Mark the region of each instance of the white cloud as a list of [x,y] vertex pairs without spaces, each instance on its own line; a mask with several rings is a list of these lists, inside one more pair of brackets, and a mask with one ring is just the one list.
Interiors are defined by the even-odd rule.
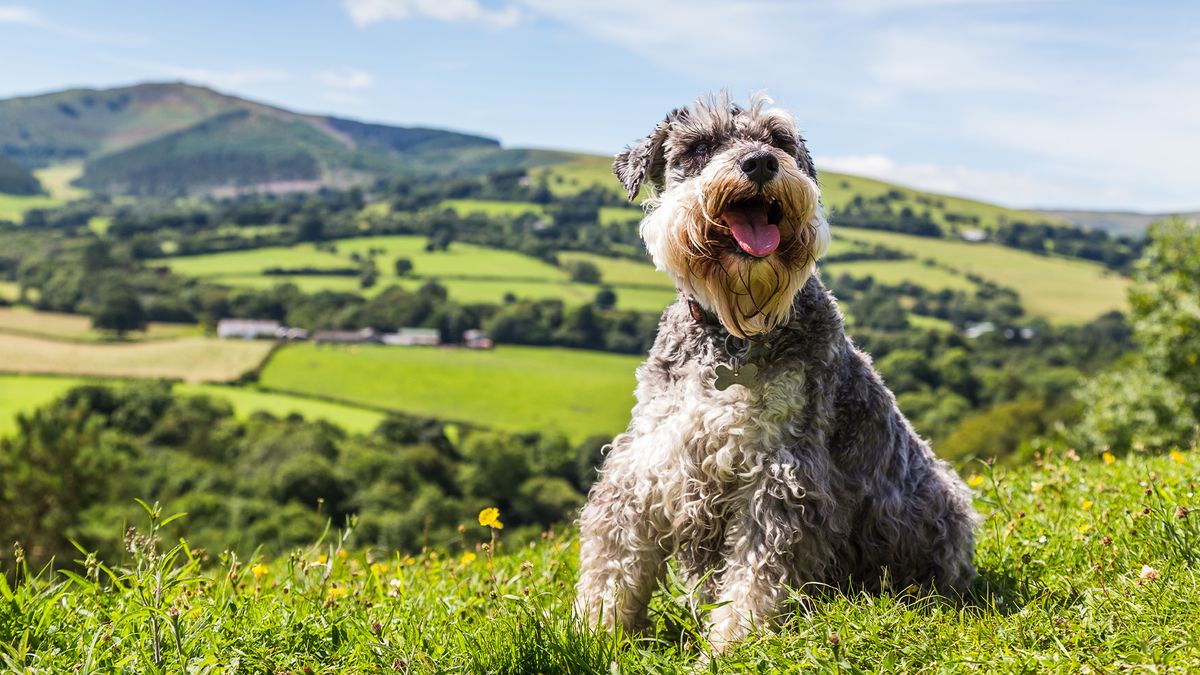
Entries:
[[135,35],[98,32],[52,21],[34,9],[22,6],[12,5],[0,5],[0,24],[8,23],[22,25],[55,33],[65,37],[99,43],[114,44],[142,44],[149,41],[144,37]]
[[320,84],[337,89],[348,90],[359,90],[369,88],[374,85],[375,81],[374,75],[366,71],[350,68],[325,69],[314,73],[313,78]]
[[520,11],[514,6],[508,5],[495,9],[486,8],[477,0],[343,0],[343,4],[355,24],[360,27],[391,20],[399,21],[421,17],[447,22],[479,22],[502,28],[511,27],[520,20]]

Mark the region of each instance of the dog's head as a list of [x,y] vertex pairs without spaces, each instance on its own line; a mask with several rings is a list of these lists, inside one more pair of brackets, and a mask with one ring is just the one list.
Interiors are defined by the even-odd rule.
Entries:
[[831,234],[821,212],[815,167],[790,114],[768,107],[770,99],[756,96],[746,108],[731,103],[725,94],[671,112],[649,136],[615,156],[614,171],[633,201],[644,183],[653,187],[640,232],[656,265],[671,276],[679,288],[717,315],[727,331],[741,338],[767,333],[788,319],[793,298],[814,271],[816,260],[827,250]]

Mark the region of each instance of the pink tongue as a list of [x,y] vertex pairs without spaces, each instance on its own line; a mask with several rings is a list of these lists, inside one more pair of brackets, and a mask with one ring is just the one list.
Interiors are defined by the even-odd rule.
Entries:
[[729,228],[732,235],[742,249],[747,253],[756,257],[764,257],[772,253],[779,246],[780,234],[777,226],[768,222],[768,215],[766,207],[758,204],[747,206],[729,206],[721,214],[722,219]]

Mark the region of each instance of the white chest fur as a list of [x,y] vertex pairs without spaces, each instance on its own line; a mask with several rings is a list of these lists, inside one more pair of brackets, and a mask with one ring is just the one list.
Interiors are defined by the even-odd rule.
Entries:
[[685,535],[693,527],[713,531],[713,520],[723,520],[731,508],[736,508],[746,487],[752,485],[780,453],[787,452],[789,419],[798,418],[803,404],[803,370],[795,369],[779,373],[777,369],[764,369],[770,376],[757,380],[751,387],[737,385],[721,392],[712,387],[713,369],[688,363],[669,384],[639,377],[638,400],[627,443],[618,443],[608,461],[609,465],[617,464],[653,520],[666,530]]

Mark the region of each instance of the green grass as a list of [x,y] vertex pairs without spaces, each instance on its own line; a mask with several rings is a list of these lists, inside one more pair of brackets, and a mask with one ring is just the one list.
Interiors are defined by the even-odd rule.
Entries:
[[653,287],[674,290],[673,284],[664,272],[657,271],[652,264],[626,259],[611,258],[595,254],[571,251],[565,251],[558,254],[559,261],[564,264],[582,261],[593,263],[600,270],[603,283],[621,286],[627,285]]
[[28,413],[59,396],[70,388],[87,381],[83,378],[33,375],[0,375],[0,437],[6,436],[16,430],[16,413]]
[[46,195],[32,195],[26,196],[18,195],[0,194],[0,220],[6,220],[19,223],[27,211],[34,209],[48,209],[62,205],[62,201],[54,197]]
[[5,357],[0,363],[0,372],[37,374],[84,375],[107,377],[135,377],[172,378],[192,382],[222,382],[234,380],[258,366],[273,347],[273,343],[268,341],[223,340],[203,337],[185,337],[176,339],[112,344],[98,344],[62,341],[27,335],[0,333],[0,353]]
[[305,344],[286,346],[275,353],[262,372],[260,384],[270,390],[323,397],[347,403],[379,407],[503,429],[523,431],[537,430],[565,432],[575,441],[594,433],[610,435],[625,428],[633,403],[634,371],[640,360],[636,357],[566,349],[504,346],[488,351],[480,351],[372,346],[340,347]]
[[896,233],[848,228],[838,228],[844,236],[909,252],[921,259],[931,258],[964,274],[974,274],[1016,291],[1028,312],[1045,318],[1053,323],[1072,323],[1088,321],[1110,310],[1126,310],[1126,291],[1128,280],[1096,264],[1072,259],[1048,257],[987,243],[974,244],[960,241],[918,237]]
[[[383,413],[357,407],[277,393],[238,387],[207,384],[180,384],[175,385],[175,393],[201,394],[228,401],[240,418],[262,410],[280,418],[296,412],[308,419],[323,419],[352,432],[370,432],[385,418]],[[0,438],[15,431],[16,413],[27,413],[63,394],[70,388],[86,382],[112,382],[112,380],[59,376],[31,375],[0,375]]]
[[450,199],[440,202],[439,208],[451,210],[463,216],[478,212],[490,217],[514,218],[527,213],[532,213],[538,216],[546,217],[545,207],[535,203],[476,199]]
[[977,286],[964,276],[939,267],[927,265],[916,259],[905,260],[868,260],[830,263],[819,266],[824,278],[832,278],[838,275],[847,274],[857,278],[872,276],[877,282],[890,285],[897,285],[904,282],[916,284],[933,291],[939,291],[943,289],[969,291]]
[[598,215],[598,220],[600,225],[604,226],[627,223],[631,221],[640,221],[645,213],[640,208],[626,207],[600,207]]
[[544,175],[548,178],[548,187],[554,196],[567,196],[576,194],[590,187],[600,187],[624,195],[623,190],[612,172],[612,158],[605,156],[580,154],[577,158],[555,165],[530,171],[531,177],[536,181]]
[[473,521],[463,523],[466,555],[434,549],[412,556],[385,550],[356,551],[348,540],[334,535],[279,560],[191,557],[188,546],[134,547],[124,560],[101,561],[96,575],[19,568],[5,550],[0,577],[0,663],[13,672],[259,672],[670,673],[682,675],[699,672],[950,673],[1195,672],[1200,669],[1200,643],[1194,636],[1200,617],[1200,526],[1194,489],[1200,455],[1188,452],[1171,457],[1121,459],[1110,465],[1056,455],[1046,464],[980,477],[975,489],[982,516],[976,561],[981,576],[963,602],[909,594],[901,589],[879,595],[826,593],[811,596],[807,608],[787,614],[776,631],[759,631],[704,668],[695,667],[706,647],[703,624],[711,606],[689,609],[680,584],[672,583],[653,600],[647,635],[612,637],[591,632],[569,619],[579,550],[570,529],[524,547],[510,542],[507,530],[495,531],[498,550],[484,550],[490,532]]
[[426,238],[412,235],[394,235],[338,240],[333,242],[337,253],[318,251],[311,243],[288,247],[273,247],[244,251],[171,258],[165,261],[173,271],[186,276],[209,277],[220,276],[224,277],[257,275],[269,267],[297,268],[308,267],[329,269],[354,266],[350,257],[354,252],[364,257],[372,248],[386,251],[377,258],[381,281],[385,286],[388,279],[394,279],[394,261],[403,256],[413,261],[415,276],[440,278],[459,277],[561,280],[566,278],[565,273],[552,265],[518,253],[461,243],[452,244],[449,251],[425,252]]

